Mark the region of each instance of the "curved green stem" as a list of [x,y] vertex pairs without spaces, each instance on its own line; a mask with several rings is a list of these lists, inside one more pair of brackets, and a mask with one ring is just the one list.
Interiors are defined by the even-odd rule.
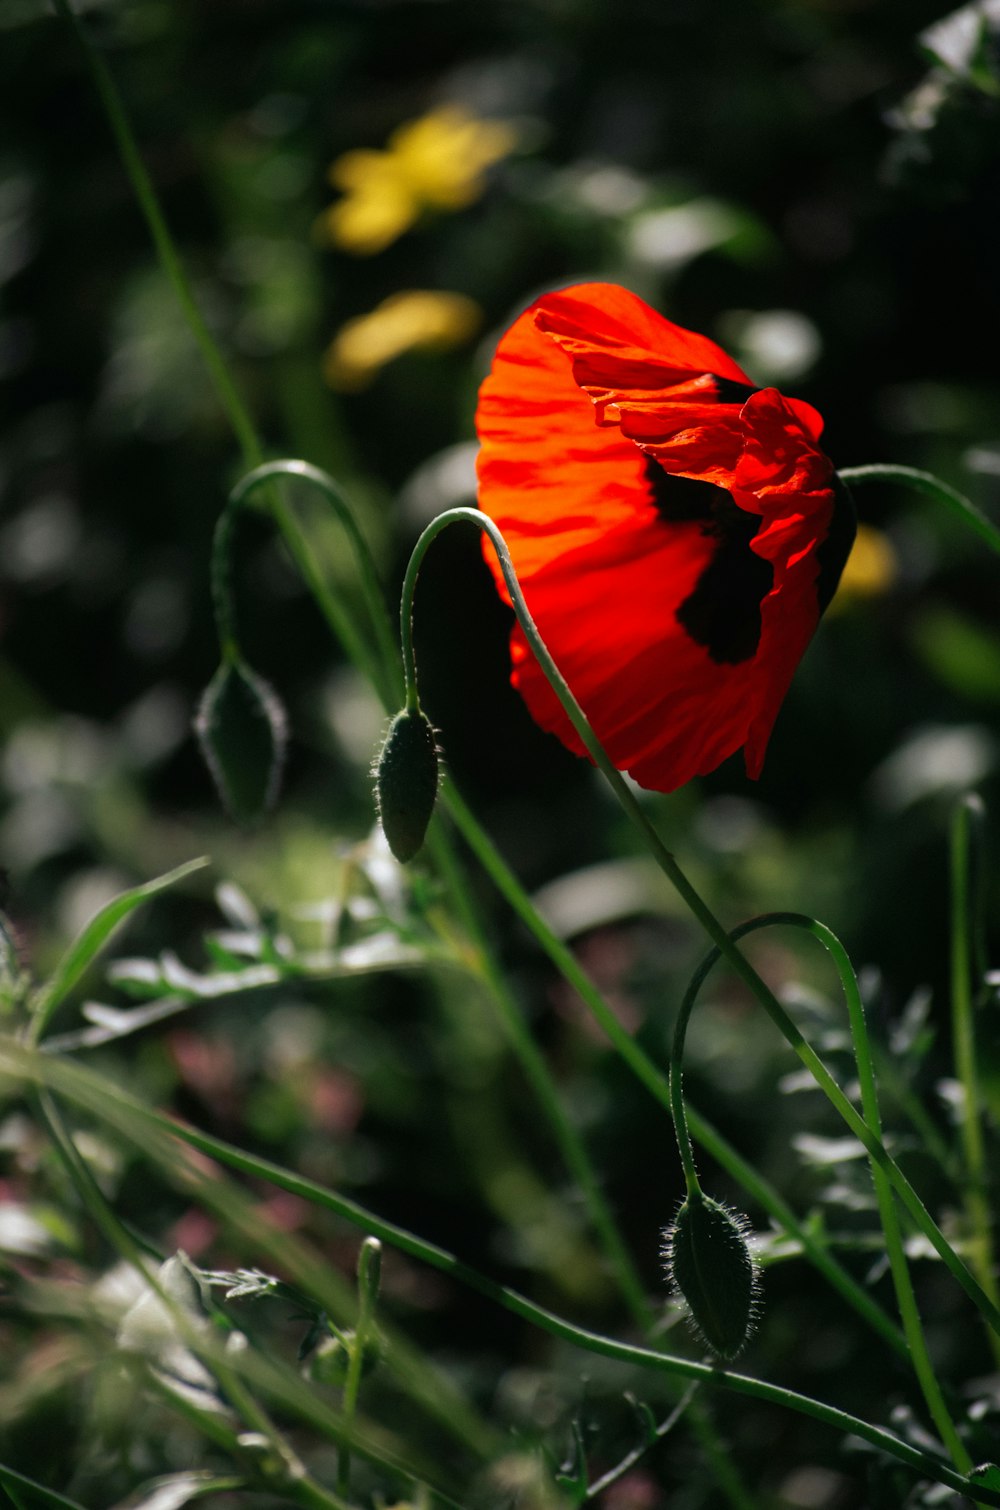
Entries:
[[309,564],[303,575],[351,657],[369,677],[390,712],[399,701],[399,649],[371,550],[342,489],[328,473],[304,460],[284,458],[266,462],[244,475],[230,492],[230,504],[240,508],[262,484],[281,476],[300,479],[318,490],[331,506],[351,546],[358,569],[363,594],[378,655],[374,656],[368,643],[356,634],[353,624],[327,588],[292,512],[285,507],[275,511],[273,499],[269,505],[299,565],[308,558]]
[[503,536],[492,520],[477,510],[459,507],[443,514],[426,528],[416,544],[404,580],[401,611],[401,633],[407,689],[414,685],[416,675],[412,641],[413,596],[422,559],[433,539],[450,524],[461,521],[472,523],[491,538],[520,627],[540,666],[594,763],[601,769],[624,810],[633,821],[658,864],[733,971],[745,982],[852,1131],[889,1179],[909,1213],[992,1328],[1000,1335],[1000,1310],[949,1243],[877,1136],[858,1112],[762,978],[738,948],[667,849],[630,788],[603,749],[550,654],[527,607]]
[[[547,1068],[488,949],[465,886],[443,834],[431,832],[432,853],[471,938],[477,947],[483,977],[526,1075],[547,1116],[566,1164],[580,1187],[592,1221],[636,1322],[647,1332],[653,1319],[641,1280],[602,1193],[583,1142],[564,1110]],[[324,614],[348,652],[373,683],[389,712],[404,694],[398,684],[399,653],[372,556],[343,492],[324,471],[298,459],[283,459],[265,463],[241,478],[230,494],[230,503],[219,524],[246,504],[254,490],[281,476],[301,479],[316,487],[331,504],[350,542],[357,561],[369,617],[381,657],[377,658],[325,584],[306,537],[287,505],[275,518]]]
[[[531,900],[457,790],[447,781],[442,788],[442,801],[462,835],[501,894],[534,937],[555,968],[580,997],[638,1081],[669,1114],[671,1105],[668,1079],[642,1047],[630,1036],[571,950],[540,915]],[[879,1304],[851,1276],[821,1242],[811,1228],[800,1223],[779,1192],[732,1147],[703,1115],[687,1104],[686,1119],[695,1140],[772,1219],[783,1230],[793,1237],[814,1267],[870,1327],[901,1356],[907,1356],[905,1339]]]
[[[966,1473],[974,1466],[951,1418],[930,1359],[911,1280],[890,1181],[878,1162],[872,1157],[871,1171],[895,1290],[909,1353],[928,1411],[957,1468]],[[881,1121],[876,1080],[860,990],[850,958],[838,937],[825,925],[807,915],[777,911],[745,922],[729,934],[734,941],[766,927],[787,925],[808,932],[823,945],[838,971],[848,1011],[864,1116],[875,1137],[881,1140]],[[721,955],[713,949],[693,976],[678,1014],[671,1059],[671,1086],[679,1082],[687,1025],[702,982]],[[674,1114],[683,1154],[687,1134],[683,1119],[683,1099],[678,1095],[680,1122]]]
[[308,539],[289,504],[276,489],[268,488],[267,506],[318,606],[349,656],[371,682],[388,708],[392,709],[398,684],[392,670],[398,666],[398,650],[370,548],[341,489],[327,473],[305,461],[285,458],[260,464],[241,478],[230,492],[228,508],[221,517],[217,541],[227,515],[238,512],[249,500],[254,491],[282,476],[300,479],[318,490],[331,506],[350,543],[357,564],[376,648],[356,629],[352,617],[329,590]]
[[[659,1103],[669,1110],[670,1100],[666,1077],[622,1026],[571,951],[544,922],[525,891],[451,781],[444,780],[440,800],[475,856],[558,970],[579,995],[631,1069]],[[905,1353],[905,1341],[892,1321],[794,1213],[780,1195],[718,1133],[705,1118],[688,1107],[688,1119],[696,1139],[787,1233],[794,1237],[814,1266],[854,1309],[896,1352]],[[637,1320],[646,1306],[639,1282],[625,1276],[634,1269],[607,1209],[579,1137],[564,1113],[548,1072],[492,960],[489,979],[502,985],[501,995],[493,994],[521,1063],[547,1111],[565,1158],[582,1186],[596,1229],[603,1232],[605,1243]],[[297,519],[288,511],[277,522],[330,627],[349,651],[360,643],[358,635],[343,637],[343,612],[325,585]],[[491,958],[466,885],[457,877],[450,851],[432,827],[431,840],[435,860],[450,877],[449,891],[484,960]],[[369,616],[385,649],[387,667],[399,666],[382,590],[372,565],[361,570]],[[311,478],[321,486],[331,482],[324,473],[302,461],[274,461],[253,472],[236,487],[249,488],[280,473]],[[393,712],[405,694],[402,688],[386,687],[384,678],[374,680],[387,712]],[[362,535],[344,520],[361,562],[371,559]],[[403,643],[410,667],[409,688],[414,684],[410,609]],[[466,512],[477,525],[486,517],[474,510]],[[337,489],[337,499],[349,515],[346,501]],[[365,658],[355,651],[354,658],[364,668]]]
[[980,1488],[936,1457],[909,1444],[890,1432],[829,1405],[780,1386],[723,1369],[619,1341],[581,1328],[486,1276],[446,1250],[376,1216],[352,1200],[277,1165],[168,1118],[97,1075],[30,1050],[10,1040],[0,1041],[0,1069],[32,1083],[38,1076],[106,1122],[132,1129],[140,1122],[148,1132],[142,1149],[169,1169],[176,1168],[176,1144],[178,1140],[238,1172],[264,1180],[342,1218],[354,1226],[445,1273],[551,1335],[600,1356],[669,1376],[699,1380],[805,1415],[844,1434],[858,1436],[919,1473],[986,1504],[1000,1506],[1000,1493]]
[[[111,77],[66,0],[55,0],[56,8],[73,27],[106,112],[126,170],[144,214],[160,259],[205,361],[249,465],[260,464],[262,449],[252,422],[194,299],[190,284],[138,152],[125,111]],[[691,1117],[693,1130],[703,1145],[744,1183],[755,1180],[758,1200],[800,1241],[814,1263],[888,1341],[895,1335],[888,1320],[809,1234],[797,1224],[791,1211],[713,1131],[704,1119]],[[525,893],[492,848],[490,841],[455,791],[446,791],[444,800],[470,846],[483,859],[500,889],[528,924],[547,953],[599,1016],[603,1001],[561,942],[542,924]],[[308,542],[290,509],[281,505],[275,512],[276,522],[325,619],[353,659],[371,674],[366,647],[326,586]],[[666,1093],[659,1072],[625,1034],[614,1037],[621,1052],[632,1046],[636,1053],[625,1055],[634,1069],[656,1095]],[[378,639],[387,647],[392,637],[380,627],[385,618],[384,603],[376,581],[365,591]],[[311,470],[306,463],[292,463],[286,469],[304,476]],[[618,1026],[613,1014],[606,1012],[608,1030]],[[373,577],[362,560],[362,577],[367,582]],[[392,711],[399,699],[388,698],[387,711]],[[386,655],[387,668],[395,661]]]
[[[59,11],[75,30],[116,139],[126,171],[145,216],[159,257],[231,422],[251,472],[236,485],[218,525],[212,560],[213,590],[223,659],[234,659],[239,652],[229,573],[232,534],[239,509],[256,487],[278,476],[295,476],[316,486],[333,506],[354,550],[379,656],[375,654],[327,585],[311,546],[292,509],[275,490],[269,490],[268,505],[287,546],[324,617],[350,658],[369,678],[390,713],[398,706],[398,649],[371,553],[342,492],[326,472],[301,460],[263,461],[263,450],[252,421],[196,303],[189,280],[140,157],[121,99],[103,62],[91,44],[67,0],[55,0]],[[581,1140],[563,1113],[546,1068],[508,996],[493,993],[513,1035],[516,1048],[548,1112],[565,1156],[581,1186],[636,1318],[646,1322],[650,1313],[640,1283],[601,1194]],[[453,889],[456,896],[465,894],[460,886]],[[492,971],[494,986],[500,973]]]
[[[105,67],[66,0],[55,0],[56,9],[73,28],[79,41],[164,268],[201,351],[221,401],[230,418],[248,464],[259,464],[263,452],[252,422],[194,299],[193,293],[140,158],[121,100]],[[367,661],[364,645],[326,588],[307,542],[288,508],[279,499],[272,505],[276,521],[329,623],[361,665]],[[994,548],[1000,548],[1000,536],[969,502],[928,475],[901,468],[860,468],[844,474],[856,480],[875,476],[919,487],[959,510]],[[678,871],[675,877],[666,866],[674,864],[623,782],[615,790],[644,830],[660,861],[711,936],[718,942],[715,920]],[[223,653],[230,651],[234,642],[231,625],[224,622]],[[735,969],[747,979],[737,950],[730,958]],[[594,756],[586,733],[577,729]]]
[[1000,530],[965,496],[930,473],[905,466],[890,464],[872,464],[842,469],[837,473],[843,481],[852,484],[868,481],[878,481],[897,483],[923,493],[948,507],[970,527],[995,551],[1000,552]]

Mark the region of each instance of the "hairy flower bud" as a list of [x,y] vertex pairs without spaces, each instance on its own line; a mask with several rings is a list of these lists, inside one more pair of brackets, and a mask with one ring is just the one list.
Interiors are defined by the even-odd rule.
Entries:
[[439,759],[434,730],[424,714],[418,709],[404,709],[393,719],[375,767],[377,809],[389,848],[398,860],[405,863],[413,858],[421,847],[435,804],[439,780]]
[[670,1282],[686,1304],[696,1330],[708,1347],[726,1361],[738,1355],[752,1333],[757,1314],[759,1289],[758,1269],[747,1242],[748,1219],[699,1192],[684,1201],[671,1228],[664,1233],[663,1252]]

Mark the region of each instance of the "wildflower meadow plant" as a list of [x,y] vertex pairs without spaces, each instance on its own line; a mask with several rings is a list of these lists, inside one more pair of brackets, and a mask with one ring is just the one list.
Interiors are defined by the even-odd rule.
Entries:
[[[134,1507],[276,1503],[339,1510],[358,1504],[585,1506],[688,1430],[709,1466],[713,1495],[742,1510],[778,1503],[768,1486],[747,1482],[712,1413],[728,1397],[830,1430],[872,1462],[901,1471],[886,1490],[928,1507],[946,1494],[1000,1506],[1000,1448],[990,1386],[948,1375],[924,1329],[935,1305],[984,1338],[976,1358],[1000,1368],[1000,1317],[991,1202],[995,1130],[986,1119],[975,1010],[988,981],[981,926],[983,807],[973,794],[956,804],[951,833],[955,1134],[939,1161],[950,1182],[926,1199],[901,1137],[883,1131],[879,1046],[848,951],[825,922],[790,909],[727,926],[668,846],[640,789],[670,793],[739,751],[756,778],[800,660],[836,590],[855,536],[851,487],[881,481],[916,487],[1000,553],[1000,531],[962,495],[930,474],[892,465],[837,469],[820,447],[821,419],[811,405],[758,385],[712,340],[674,325],[631,292],[609,282],[572,285],[535,298],[501,338],[479,396],[479,506],[447,509],[422,531],[402,580],[398,638],[374,561],[346,490],[302,458],[268,460],[243,397],[199,309],[107,68],[66,0],[55,6],[77,34],[167,275],[198,341],[246,463],[216,526],[211,569],[220,663],[197,712],[198,739],[227,811],[249,831],[279,799],[289,724],[278,693],[250,664],[235,603],[236,534],[251,512],[274,524],[325,621],[391,721],[373,768],[383,838],[355,847],[341,895],[317,918],[310,943],[233,886],[217,893],[226,925],[208,934],[206,969],[185,968],[174,954],[118,962],[113,978],[139,1002],[123,1009],[89,1002],[83,1025],[55,1032],[52,1024],[119,925],[205,862],[195,861],[107,902],[40,980],[5,921],[0,931],[4,1017],[0,1077],[31,1113],[51,1163],[115,1266],[70,1303],[53,1284],[26,1285],[28,1308],[56,1307],[108,1356],[134,1399],[151,1398],[201,1446],[202,1458],[167,1477],[149,1476],[147,1454],[124,1454]],[[342,1192],[321,1148],[295,1167],[269,1155],[269,1116],[261,1114],[253,1147],[153,1107],[118,1072],[90,1069],[79,1056],[224,998],[242,1008],[263,991],[291,1005],[310,986],[346,993],[361,976],[425,969],[451,992],[457,1037],[488,1004],[522,1073],[523,1122],[544,1126],[559,1154],[605,1287],[592,1326],[555,1309],[523,1260],[523,1285],[496,1278],[474,1232],[456,1253]],[[513,611],[513,682],[538,724],[593,764],[709,949],[670,1011],[669,1049],[629,1029],[488,836],[447,771],[448,728],[436,729],[423,705],[414,632],[418,585],[430,548],[453,523],[478,529],[499,596]],[[854,1160],[867,1157],[876,1215],[843,1201],[846,1236],[807,1218],[692,1103],[684,1084],[688,1029],[706,979],[722,963],[776,1027],[842,1124]],[[663,1142],[641,1154],[658,1235],[642,1255],[619,1221],[596,1154],[510,979],[461,856],[461,844],[604,1034],[620,1064],[625,1095],[653,1098]],[[348,154],[334,171],[346,197],[330,231],[349,250],[371,253],[405,231],[425,208],[457,210],[479,192],[483,171],[513,148],[511,130],[442,111],[397,133],[384,154]],[[766,1269],[773,1260],[812,1266],[862,1339],[854,1368],[886,1355],[907,1412],[878,1419],[786,1383]],[[567,1412],[543,1405],[512,1435],[492,1384],[473,1388],[448,1358],[460,1332],[433,1339],[433,1307],[411,1276],[418,1271],[478,1297],[529,1334],[532,1368],[558,1379]],[[220,1265],[203,1266],[127,1220],[106,1191],[94,1127],[194,1203],[220,1236]],[[782,1000],[743,942],[776,929],[820,943],[841,991],[849,1031],[834,1044]],[[332,510],[350,547],[357,592],[332,585],[288,493],[293,483]],[[633,1409],[631,1440],[611,1451],[586,1427],[587,1375],[594,1368]],[[15,1507],[82,1507],[49,1481],[43,1453],[27,1466],[0,1465],[0,1487]],[[388,335],[356,328],[335,359],[359,381],[407,341],[391,321]],[[265,1216],[264,1191],[324,1217],[324,1246]],[[299,1351],[273,1345],[254,1320],[277,1301],[293,1310]],[[491,1089],[469,1046],[460,1071],[483,1106]],[[531,1181],[507,1170],[508,1208],[531,1199]],[[768,1233],[711,1190],[723,1178]],[[490,1332],[491,1357],[517,1346],[511,1325]],[[348,1230],[362,1235],[350,1268],[334,1250]],[[667,1163],[684,1179],[680,1208],[665,1196]],[[935,1286],[917,1284],[915,1255],[933,1255]],[[926,1125],[913,1091],[898,1095],[918,1134]],[[858,1277],[855,1252],[877,1258],[876,1270]]]

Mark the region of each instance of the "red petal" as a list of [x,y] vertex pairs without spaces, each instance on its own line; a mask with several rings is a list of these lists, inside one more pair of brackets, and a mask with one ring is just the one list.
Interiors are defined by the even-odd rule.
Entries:
[[[614,763],[646,787],[667,791],[713,768],[744,744],[748,772],[757,776],[775,716],[818,618],[816,550],[832,518],[831,465],[815,444],[823,422],[811,407],[764,389],[742,403],[725,402],[724,381],[749,386],[747,377],[712,341],[667,322],[635,296],[610,285],[592,284],[545,296],[521,316],[502,339],[478,404],[480,503],[504,532],[530,610],[556,662]],[[735,664],[714,659],[677,619],[719,544],[700,522],[665,520],[657,511],[648,480],[649,457],[671,472],[724,486],[743,510],[763,517],[751,548],[774,567],[774,585],[761,604],[761,632],[755,655]],[[581,754],[582,746],[518,628],[512,634],[513,679],[537,721]],[[485,553],[503,597],[508,597],[490,545]]]
[[[581,285],[542,297],[533,308],[538,326],[552,336],[585,371],[591,362],[601,371],[609,360],[619,362],[614,386],[633,386],[627,380],[628,373],[675,373],[674,381],[691,374],[710,374],[753,387],[747,375],[710,339],[669,322],[637,296],[616,285],[597,283]],[[639,381],[635,386],[666,386],[662,374],[655,385]],[[588,386],[578,375],[579,386]]]

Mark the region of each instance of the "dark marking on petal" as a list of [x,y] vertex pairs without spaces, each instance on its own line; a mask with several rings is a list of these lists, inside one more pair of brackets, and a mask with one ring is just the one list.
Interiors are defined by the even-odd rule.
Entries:
[[831,483],[834,493],[834,507],[828,534],[818,546],[816,554],[819,567],[816,584],[819,613],[823,613],[833,597],[854,542],[857,529],[857,513],[851,493],[835,471]]
[[742,406],[749,397],[760,390],[755,386],[720,377],[714,374],[709,374],[716,389],[719,403],[737,403]]
[[726,502],[734,507],[728,491],[714,484],[670,473],[653,457],[647,457],[645,470],[653,504],[661,518],[668,523],[697,522],[711,525],[716,511]]
[[694,589],[677,610],[676,619],[694,640],[705,647],[711,659],[719,664],[738,664],[753,657],[758,647],[761,633],[761,603],[773,586],[773,568],[771,563],[756,555],[749,547],[760,523],[759,517],[739,512],[746,523],[729,527],[719,540],[712,559],[702,572]]
[[715,540],[714,551],[692,591],[677,610],[677,620],[692,639],[706,649],[711,660],[721,664],[739,664],[755,655],[761,635],[761,602],[773,586],[773,565],[753,552],[750,544],[759,529],[761,518],[737,507],[726,488],[669,474],[651,457],[646,468],[653,502],[665,525],[698,522],[704,534]]

